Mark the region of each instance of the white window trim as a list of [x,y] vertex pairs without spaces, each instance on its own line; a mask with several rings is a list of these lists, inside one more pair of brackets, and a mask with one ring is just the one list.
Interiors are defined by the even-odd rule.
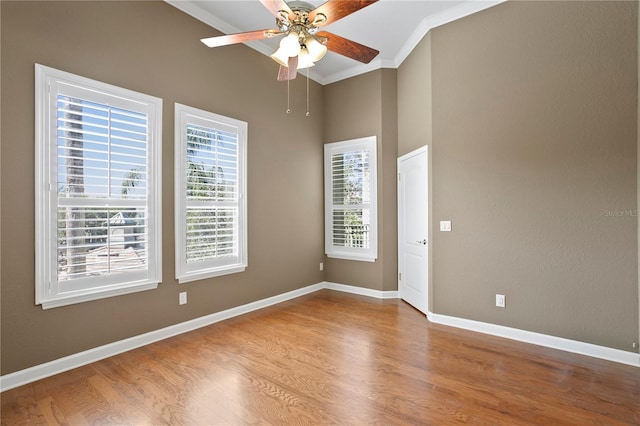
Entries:
[[[325,254],[330,258],[371,262],[376,262],[378,249],[377,190],[377,140],[376,135],[362,138],[325,144],[324,149],[324,174],[325,180],[324,184],[325,196]],[[371,223],[369,232],[370,248],[347,248],[333,245],[333,196],[332,198],[333,188],[331,164],[333,154],[356,150],[367,150],[369,154],[371,188],[370,199],[370,211]]]
[[[176,103],[175,108],[175,219],[175,245],[176,255],[175,259],[176,277],[179,283],[183,283],[245,271],[248,264],[247,212],[247,180],[246,175],[248,126],[246,122],[216,114],[203,110]],[[189,120],[193,120],[210,123],[211,127],[221,126],[237,128],[238,142],[238,178],[239,182],[238,223],[238,257],[235,262],[216,265],[215,262],[209,262],[199,268],[189,265],[186,260],[186,181],[185,177],[187,160],[186,153],[187,139],[185,130]]]
[[[65,72],[35,63],[35,228],[36,282],[35,303],[46,309],[157,288],[162,278],[161,235],[161,160],[162,100],[154,97]],[[57,205],[55,186],[56,182],[56,123],[56,107],[57,87],[63,87],[67,90],[74,91],[82,90],[94,93],[98,97],[105,99],[109,98],[137,106],[147,112],[150,118],[149,125],[150,139],[148,166],[148,172],[150,183],[147,206],[149,210],[148,225],[148,271],[144,276],[128,282],[111,283],[103,277],[96,277],[96,283],[104,285],[61,293],[58,292],[56,257],[57,250],[56,237],[57,230],[55,209]]]

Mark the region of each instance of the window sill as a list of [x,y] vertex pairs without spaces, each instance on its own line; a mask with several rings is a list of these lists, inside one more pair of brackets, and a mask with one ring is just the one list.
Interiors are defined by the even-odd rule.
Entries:
[[44,300],[37,302],[37,304],[41,304],[43,310],[91,301],[116,296],[138,292],[156,289],[158,285],[157,281],[152,283],[148,283],[103,291],[71,296],[61,296],[54,299]]
[[246,270],[246,265],[238,265],[232,267],[221,269],[200,271],[192,273],[186,273],[176,277],[176,278],[180,284],[195,281],[236,273],[243,272]]

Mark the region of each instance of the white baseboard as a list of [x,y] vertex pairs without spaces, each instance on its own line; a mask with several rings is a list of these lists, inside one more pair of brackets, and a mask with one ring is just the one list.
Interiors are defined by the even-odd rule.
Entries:
[[341,284],[329,282],[324,282],[325,287],[324,288],[348,293],[366,296],[374,298],[383,299],[387,299],[398,298],[398,291],[383,291],[348,285]]
[[[140,347],[247,313],[324,289],[328,289],[380,299],[398,298],[398,291],[383,291],[329,282],[323,282],[202,317],[102,346],[12,373],[0,377],[0,392],[14,388]],[[539,345],[640,367],[640,354],[600,346],[577,341],[481,322],[442,315],[429,312],[427,318],[432,322]]]
[[29,368],[5,375],[0,377],[0,392],[7,390],[48,377],[137,348],[237,316],[305,295],[325,288],[324,282],[313,285],[275,296],[205,316],[109,344],[71,355]]
[[621,350],[544,334],[493,324],[428,312],[427,316],[428,320],[434,323],[440,324],[510,339],[574,353],[612,361],[633,366],[640,367],[640,354]]

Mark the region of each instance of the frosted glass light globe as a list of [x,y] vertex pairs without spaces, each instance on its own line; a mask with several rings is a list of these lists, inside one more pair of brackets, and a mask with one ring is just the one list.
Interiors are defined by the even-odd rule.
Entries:
[[300,52],[300,48],[301,50],[300,44],[298,40],[298,34],[292,32],[282,39],[280,43],[280,48],[282,48],[285,53],[290,57],[297,56]]

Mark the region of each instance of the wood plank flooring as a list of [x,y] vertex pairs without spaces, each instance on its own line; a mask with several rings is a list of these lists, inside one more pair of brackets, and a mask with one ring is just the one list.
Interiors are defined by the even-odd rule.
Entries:
[[325,290],[166,340],[0,394],[2,425],[40,424],[211,425],[268,424],[351,425],[460,424],[489,425],[640,425],[640,368],[609,362],[429,323],[424,316],[400,300],[378,300]]

